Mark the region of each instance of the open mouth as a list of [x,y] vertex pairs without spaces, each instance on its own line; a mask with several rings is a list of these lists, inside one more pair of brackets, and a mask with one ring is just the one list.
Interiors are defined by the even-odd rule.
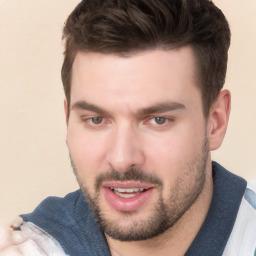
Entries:
[[120,197],[125,198],[131,198],[136,196],[146,191],[146,189],[142,188],[118,188],[110,187],[110,188],[114,194]]
[[110,206],[115,210],[128,212],[135,211],[142,207],[148,201],[152,194],[154,190],[154,186],[133,181],[129,182],[107,182],[103,184],[104,197]]

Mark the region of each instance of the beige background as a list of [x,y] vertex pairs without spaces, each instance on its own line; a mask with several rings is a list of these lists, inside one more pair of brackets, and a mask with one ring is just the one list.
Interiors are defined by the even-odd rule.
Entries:
[[[9,223],[14,219],[17,214],[30,211],[44,198],[49,195],[63,195],[77,188],[76,182],[71,170],[65,143],[65,123],[63,109],[63,101],[64,97],[60,77],[62,54],[61,32],[64,21],[72,10],[80,0],[0,0],[0,142],[0,222]],[[230,23],[233,34],[226,88],[230,89],[232,93],[232,112],[228,132],[224,143],[221,149],[214,153],[213,158],[234,172],[248,179],[256,179],[255,167],[256,163],[256,116],[256,88],[255,84],[256,52],[256,0],[247,0],[243,3],[239,0],[216,0],[215,2],[225,13]]]

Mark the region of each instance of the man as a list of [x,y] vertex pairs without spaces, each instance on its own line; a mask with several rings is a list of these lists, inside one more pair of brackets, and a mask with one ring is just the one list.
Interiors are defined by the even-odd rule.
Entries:
[[230,30],[224,15],[210,0],[86,0],[81,2],[69,17],[64,29],[65,55],[62,71],[62,78],[66,96],[65,107],[67,126],[67,144],[73,169],[81,189],[62,198],[50,197],[43,201],[32,213],[21,215],[22,222],[14,225],[14,230],[2,248],[0,255],[183,255],[192,256],[245,255],[251,256],[256,255],[256,195],[245,180],[230,173],[217,163],[211,161],[211,152],[220,147],[226,131],[230,110],[230,92],[222,89],[224,84],[227,64],[227,54],[230,43]]

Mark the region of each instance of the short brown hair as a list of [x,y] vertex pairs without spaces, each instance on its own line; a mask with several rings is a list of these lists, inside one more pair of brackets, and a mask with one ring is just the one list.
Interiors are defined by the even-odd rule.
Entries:
[[166,49],[171,49],[189,45],[192,47],[196,58],[199,84],[202,94],[202,100],[204,109],[204,113],[207,117],[211,106],[216,99],[225,82],[228,55],[228,51],[230,44],[230,31],[228,23],[222,12],[210,0],[83,0],[74,10],[68,18],[63,31],[63,38],[65,42],[64,62],[62,68],[62,79],[65,93],[69,108],[70,102],[72,67],[75,56],[78,51],[90,52],[109,53],[125,56],[141,51],[159,48]]

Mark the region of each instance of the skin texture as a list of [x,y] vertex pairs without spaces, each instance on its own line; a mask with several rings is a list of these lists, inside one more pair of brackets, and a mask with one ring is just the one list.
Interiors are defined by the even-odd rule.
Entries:
[[[213,188],[210,151],[219,148],[226,132],[230,110],[230,93],[226,90],[221,91],[218,98],[213,105],[207,118],[203,114],[201,94],[198,88],[193,53],[189,46],[175,50],[166,51],[157,49],[124,58],[109,54],[105,55],[97,53],[77,53],[73,67],[71,97],[71,107],[69,111],[65,102],[67,121],[67,143],[73,163],[76,176],[91,206],[100,212],[105,224],[107,241],[112,255],[174,255],[179,256],[185,254],[204,221],[211,202]],[[35,240],[28,237],[21,231],[0,233],[0,256],[43,255]],[[105,191],[108,186],[125,188],[138,187],[145,188],[151,191],[138,202],[131,198],[131,206],[125,199],[110,201],[106,195],[115,195],[109,190]],[[127,241],[132,232],[132,241]],[[144,235],[149,239],[142,240]],[[161,220],[168,224],[160,224]],[[151,232],[151,224],[155,231]]]
[[[201,95],[195,75],[195,63],[193,53],[190,46],[178,49],[166,51],[158,49],[140,53],[125,58],[110,54],[106,55],[97,53],[78,53],[73,64],[70,114],[67,123],[67,142],[76,176],[85,196],[105,229],[106,237],[113,255],[134,255],[152,255],[157,252],[157,255],[164,255],[168,251],[180,256],[184,254],[201,226],[209,208],[212,192],[211,161],[209,151],[216,149],[220,146],[226,130],[230,107],[230,93],[223,90],[211,109],[209,117],[205,118],[203,114]],[[126,203],[117,199],[114,205],[108,198],[105,187],[138,187],[138,181],[144,187],[150,187],[151,191],[149,196],[135,207],[131,207]],[[152,182],[159,179],[160,184]],[[66,116],[68,110],[65,102]],[[107,194],[111,194],[109,188]]]

